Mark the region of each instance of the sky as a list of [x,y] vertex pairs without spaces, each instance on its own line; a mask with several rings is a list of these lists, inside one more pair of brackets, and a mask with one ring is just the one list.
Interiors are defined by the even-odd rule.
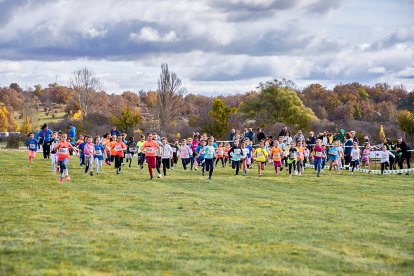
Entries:
[[410,91],[414,89],[414,0],[187,0],[0,0],[0,87],[16,82],[24,89],[40,83],[43,87],[55,82],[62,85],[69,85],[70,76],[76,69],[87,67],[94,71],[102,83],[102,88],[109,93],[121,93],[125,91],[156,90],[162,63],[167,63],[170,70],[177,73],[189,93],[215,96],[246,92],[255,89],[260,82],[285,78],[294,81],[300,89],[315,82],[331,88],[340,83],[358,82],[370,85],[384,81],[392,85],[403,85]]

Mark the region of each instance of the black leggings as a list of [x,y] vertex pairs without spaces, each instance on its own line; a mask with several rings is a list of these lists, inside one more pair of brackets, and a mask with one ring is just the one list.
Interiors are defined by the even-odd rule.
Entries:
[[352,170],[352,172],[353,172],[357,165],[357,161],[355,160],[350,162]]
[[141,152],[142,153],[138,153],[138,165],[142,167],[144,165],[145,159],[145,153]]
[[240,161],[241,160],[237,161],[232,160],[232,168],[235,169],[236,169],[236,175],[238,175],[240,167]]
[[187,168],[187,166],[190,162],[190,158],[183,158],[185,159],[181,159],[184,170],[188,169]]
[[160,170],[161,165],[162,161],[161,162],[161,157],[156,157],[156,169],[159,175],[161,173]]
[[115,162],[115,168],[119,170],[119,171],[121,170],[123,158],[119,156],[114,156]]
[[407,165],[408,170],[410,167],[410,157],[402,158],[401,156],[398,161],[399,169],[403,169],[403,164],[406,159]]
[[167,168],[168,169],[170,169],[170,159],[168,158],[163,158],[162,161],[163,169],[163,173],[165,177],[166,175]]
[[217,157],[215,164],[216,166],[217,164],[221,159],[222,166],[224,167],[225,166],[224,163],[224,158],[222,157],[218,158]]
[[43,145],[43,155],[44,159],[45,159],[49,158],[50,154],[50,148],[51,142],[44,142]]
[[289,170],[289,175],[293,174],[292,173],[292,166],[294,171],[296,170],[296,161],[292,161],[294,162],[288,164]]
[[173,158],[171,160],[171,167],[175,167],[173,166],[176,165],[178,161],[178,158],[177,153],[173,153]]
[[207,171],[209,172],[209,177],[210,179],[213,173],[214,167],[214,159],[205,159],[204,158],[205,162],[203,165],[203,172],[204,174],[206,170]]

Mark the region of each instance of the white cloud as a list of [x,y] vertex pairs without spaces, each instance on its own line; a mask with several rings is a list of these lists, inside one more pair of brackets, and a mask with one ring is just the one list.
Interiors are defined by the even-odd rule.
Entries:
[[368,72],[371,73],[378,74],[382,74],[386,73],[386,68],[381,66],[376,66],[378,67],[372,67],[368,69]]
[[0,74],[4,74],[17,73],[21,72],[23,69],[22,65],[21,64],[17,62],[3,61],[0,60]]
[[160,34],[157,30],[150,27],[144,27],[137,33],[131,33],[129,37],[130,37],[130,39],[136,42],[171,42],[178,41],[177,35],[174,31],[170,31],[164,35],[160,35]]

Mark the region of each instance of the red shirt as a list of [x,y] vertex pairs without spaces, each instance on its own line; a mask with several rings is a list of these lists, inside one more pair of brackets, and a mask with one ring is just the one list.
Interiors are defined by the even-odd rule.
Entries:
[[63,161],[65,159],[70,157],[70,155],[69,148],[73,148],[71,144],[69,142],[65,141],[63,142],[59,142],[56,144],[54,149],[57,150],[57,154],[58,158],[59,161]]
[[116,142],[113,146],[113,150],[114,156],[124,157],[124,151],[127,147],[126,146],[123,142]]
[[153,141],[146,141],[142,146],[142,151],[144,151],[147,157],[148,156],[156,156],[157,150],[159,147],[158,143],[152,140]]

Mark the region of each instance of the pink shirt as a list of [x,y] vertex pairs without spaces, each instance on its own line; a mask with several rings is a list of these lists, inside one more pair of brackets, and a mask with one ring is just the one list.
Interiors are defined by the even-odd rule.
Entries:
[[185,146],[181,146],[177,153],[178,155],[181,159],[185,159],[189,158],[192,153],[191,149],[186,145]]

